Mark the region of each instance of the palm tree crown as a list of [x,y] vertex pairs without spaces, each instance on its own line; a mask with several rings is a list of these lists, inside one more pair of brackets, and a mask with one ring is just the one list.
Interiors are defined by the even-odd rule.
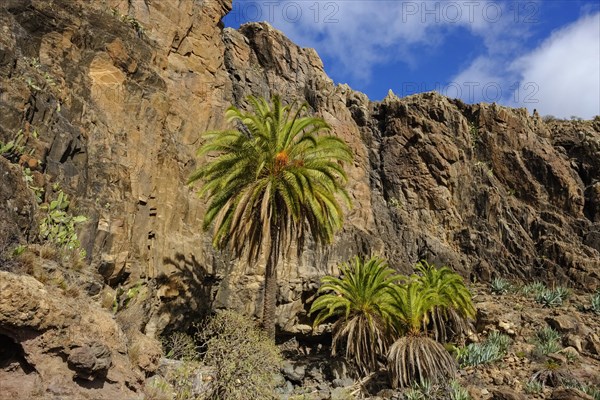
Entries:
[[347,360],[354,360],[359,370],[366,373],[377,370],[377,355],[385,355],[390,338],[387,331],[392,312],[390,292],[392,286],[398,277],[385,261],[375,256],[365,261],[357,256],[350,263],[340,265],[341,278],[327,276],[322,279],[322,285],[319,290],[320,296],[312,303],[310,314],[317,313],[314,323],[315,327],[331,317],[339,318],[334,327],[334,334],[332,346],[333,356],[340,346],[343,339],[345,339],[346,356]]
[[436,293],[439,303],[429,311],[427,321],[436,340],[447,341],[453,336],[467,333],[471,328],[469,320],[475,317],[476,311],[472,301],[472,296],[460,275],[445,266],[438,268],[424,260],[416,264],[415,268],[419,274],[412,277],[425,288],[431,289]]
[[391,294],[392,298],[393,318],[397,333],[411,335],[418,335],[422,333],[424,323],[427,319],[427,316],[431,309],[440,304],[441,299],[432,289],[424,287],[417,281],[412,280],[403,285],[395,286]]
[[192,174],[188,183],[203,182],[199,194],[210,200],[203,222],[204,230],[214,225],[213,244],[218,249],[230,248],[238,258],[245,253],[250,264],[256,263],[264,254],[267,258],[263,323],[273,337],[276,284],[276,266],[280,255],[289,250],[292,243],[297,242],[300,252],[307,232],[318,245],[332,242],[334,234],[342,225],[344,203],[349,207],[351,202],[344,188],[347,178],[342,163],[352,161],[351,149],[341,140],[328,134],[330,127],[323,119],[304,115],[308,106],[283,105],[278,96],[273,96],[270,104],[266,99],[247,97],[252,112],[246,112],[232,106],[225,112],[226,119],[235,129],[207,132],[204,136],[206,143],[198,151],[198,157],[212,156]]

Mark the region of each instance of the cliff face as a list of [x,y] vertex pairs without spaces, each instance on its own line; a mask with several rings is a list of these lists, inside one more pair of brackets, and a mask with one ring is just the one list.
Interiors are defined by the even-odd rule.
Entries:
[[[47,186],[57,183],[76,200],[75,209],[89,218],[79,235],[93,270],[101,274],[105,283],[113,287],[141,282],[154,287],[140,328],[150,336],[184,323],[210,307],[237,307],[252,313],[259,309],[262,280],[261,267],[251,268],[211,249],[209,234],[200,230],[204,205],[184,183],[198,163],[194,154],[202,131],[224,127],[223,112],[230,103],[241,105],[245,95],[282,94],[284,98],[306,100],[354,150],[356,160],[349,168],[349,190],[354,206],[334,244],[328,249],[307,248],[301,259],[290,259],[280,269],[279,328],[290,333],[307,330],[306,302],[318,287],[319,276],[336,271],[336,265],[357,253],[381,253],[397,269],[407,273],[419,258],[451,266],[473,280],[489,280],[495,276],[511,276],[525,280],[540,279],[591,289],[600,287],[600,122],[547,122],[522,110],[484,104],[468,105],[431,93],[399,99],[392,95],[378,103],[344,85],[333,85],[314,50],[300,48],[267,24],[247,24],[238,30],[224,29],[219,21],[231,7],[229,0],[128,2],[124,0],[86,1],[5,0],[0,10],[0,141],[7,142],[21,129],[32,152],[35,179]],[[12,225],[13,238],[26,234]],[[25,210],[14,218],[24,218],[32,212]]]

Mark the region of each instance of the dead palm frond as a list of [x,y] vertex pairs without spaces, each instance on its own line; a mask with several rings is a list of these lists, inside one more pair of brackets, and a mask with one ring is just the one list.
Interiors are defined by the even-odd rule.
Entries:
[[390,348],[388,354],[388,370],[390,374],[391,383],[394,388],[409,386],[414,383],[422,382],[426,380],[433,382],[438,382],[454,376],[457,370],[456,363],[454,359],[446,350],[442,344],[426,336],[420,335],[408,335],[400,338],[393,343]]

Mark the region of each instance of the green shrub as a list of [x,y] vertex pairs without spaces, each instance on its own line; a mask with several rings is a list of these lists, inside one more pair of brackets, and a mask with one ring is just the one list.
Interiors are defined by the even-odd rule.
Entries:
[[472,400],[467,389],[461,386],[459,382],[455,380],[451,380],[449,390],[450,400]]
[[411,387],[411,388],[404,392],[404,398],[407,400],[427,400],[436,398],[439,391],[439,387],[429,380],[425,379],[420,382],[414,382]]
[[591,311],[595,313],[596,314],[600,315],[600,290],[593,295],[592,295],[590,300],[591,302]]
[[4,156],[10,160],[18,160],[19,157],[27,151],[25,145],[26,139],[24,138],[22,130],[20,130],[13,139],[4,144],[5,143],[0,142],[0,156]]
[[530,394],[536,394],[541,393],[543,389],[543,385],[538,381],[533,379],[528,381],[525,385],[524,389],[525,393]]
[[564,351],[563,353],[568,363],[573,363],[578,360],[579,356],[577,352],[575,351]]
[[555,288],[554,291],[563,299],[563,303],[571,294],[571,290],[567,288],[558,286],[560,287]]
[[419,390],[415,388],[411,388],[404,393],[404,399],[407,400],[426,400],[426,398]]
[[547,289],[545,285],[542,282],[536,281],[532,283],[524,286],[521,290],[523,294],[527,296],[531,295],[535,296],[541,292]]
[[592,386],[582,385],[581,388],[582,391],[590,396],[595,400],[600,400],[600,388]]
[[[39,231],[42,239],[52,242],[59,246],[68,250],[72,250],[80,248],[80,244],[75,229],[76,224],[87,221],[87,217],[83,216],[73,216],[67,211],[70,203],[66,194],[59,190],[56,199],[51,201],[50,204],[44,204],[40,207],[45,213],[45,214],[39,226]],[[82,257],[86,254],[82,251]]]
[[562,385],[566,388],[574,388],[580,390],[591,397],[595,400],[600,400],[600,388],[585,384],[581,382],[574,378],[567,378],[562,380]]
[[496,294],[500,295],[508,293],[512,289],[512,285],[506,280],[502,278],[494,278],[492,282],[491,283],[491,291]]
[[198,396],[194,389],[194,382],[196,378],[199,365],[195,362],[189,361],[185,361],[174,370],[169,372],[166,378],[171,384],[175,392],[174,400],[200,400],[203,398]]
[[164,352],[167,358],[188,361],[194,360],[198,358],[197,347],[194,341],[193,337],[183,332],[175,332],[161,339]]
[[202,392],[202,387],[197,387],[198,373],[200,366],[199,362],[185,361],[163,372],[165,376],[156,375],[145,382],[143,390],[145,400],[201,400],[205,399]]
[[222,400],[270,399],[274,398],[274,376],[279,372],[282,361],[281,355],[275,345],[250,319],[232,311],[222,311],[211,318],[198,334],[198,341],[203,344],[203,360],[205,364],[214,367],[216,372],[213,389],[209,396],[210,400]]
[[143,389],[144,395],[145,395],[144,400],[174,400],[174,389],[172,385],[165,379],[159,376],[157,376],[147,381]]
[[465,347],[459,350],[457,355],[458,361],[462,366],[476,366],[482,364],[490,363],[503,358],[506,353],[511,342],[509,337],[496,331],[492,331],[484,342],[480,343],[472,343]]
[[410,389],[406,390],[403,395],[403,399],[408,400],[472,400],[472,399],[467,390],[461,386],[459,382],[453,379],[442,384],[436,384],[429,380],[426,379],[419,383],[414,382]]
[[436,390],[436,386],[429,380],[425,379],[420,382],[414,384],[413,389],[417,390],[417,391],[423,395],[425,399],[429,399],[435,396]]

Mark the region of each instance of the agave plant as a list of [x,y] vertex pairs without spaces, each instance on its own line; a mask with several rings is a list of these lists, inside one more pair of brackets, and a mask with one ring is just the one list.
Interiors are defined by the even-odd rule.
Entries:
[[411,388],[407,390],[404,394],[405,400],[427,400],[437,398],[439,387],[428,380],[423,381],[414,383]]
[[360,373],[368,373],[378,369],[378,356],[385,355],[390,341],[389,324],[393,311],[390,294],[392,286],[399,278],[383,259],[375,257],[366,260],[356,257],[351,262],[340,266],[342,276],[338,278],[329,276],[322,278],[322,285],[319,290],[320,295],[312,304],[310,314],[317,313],[314,323],[314,327],[331,318],[338,318],[333,328],[332,356],[345,344],[345,355],[348,360],[353,360]]
[[550,327],[544,327],[544,328],[536,332],[533,342],[535,345],[535,352],[539,355],[546,355],[557,352],[561,349],[561,336],[559,332]]
[[420,281],[412,280],[404,285],[397,286],[390,292],[393,299],[392,305],[394,310],[393,320],[396,333],[403,334],[390,347],[388,354],[388,369],[393,387],[405,386],[415,383],[420,383],[426,380],[436,382],[452,376],[456,373],[456,363],[452,356],[447,352],[443,345],[427,336],[423,329],[431,312],[434,308],[445,304],[440,295],[433,288],[423,287]]
[[416,280],[425,288],[431,288],[435,293],[440,304],[433,307],[427,314],[428,324],[436,340],[446,342],[453,337],[457,335],[465,334],[472,330],[470,320],[474,318],[476,313],[471,294],[465,285],[462,277],[446,266],[439,268],[429,264],[424,260],[417,264],[415,268],[420,274],[416,276]]
[[461,366],[477,366],[477,365],[490,363],[500,359],[506,354],[511,341],[509,337],[496,331],[492,331],[484,342],[480,343],[472,343],[460,350],[459,350],[457,358]]
[[542,392],[543,388],[543,387],[542,383],[536,380],[531,379],[524,385],[524,390],[526,394],[537,394]]
[[536,296],[547,289],[545,285],[541,282],[537,281],[533,282],[533,283],[523,286],[521,290],[523,294],[527,296],[530,295]]
[[508,281],[502,278],[494,278],[491,283],[491,291],[495,294],[502,295],[507,293],[511,291],[512,285]]
[[455,380],[452,380],[449,385],[449,394],[450,400],[472,400],[472,399],[467,389],[461,386],[459,382]]
[[535,298],[536,302],[540,303],[544,307],[554,307],[562,305],[565,299],[568,297],[569,293],[568,289],[560,287],[555,289],[546,289],[536,294]]

